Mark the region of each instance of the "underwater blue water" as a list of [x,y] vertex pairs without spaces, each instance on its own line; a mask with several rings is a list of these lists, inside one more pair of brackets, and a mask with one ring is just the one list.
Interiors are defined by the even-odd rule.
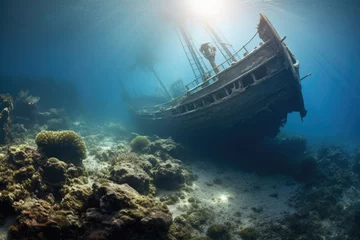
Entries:
[[[187,13],[186,1],[174,0],[151,0],[103,1],[97,0],[25,1],[1,0],[0,5],[0,76],[30,77],[34,78],[51,77],[60,82],[69,81],[75,83],[82,107],[74,110],[86,118],[99,121],[117,121],[125,123],[131,123],[126,106],[118,95],[121,81],[131,95],[154,94],[158,85],[153,75],[146,67],[146,61],[151,61],[161,79],[169,86],[174,81],[181,78],[186,84],[193,79],[193,75],[176,35],[173,21],[175,17],[186,23],[197,45],[209,40],[194,18]],[[312,76],[303,81],[303,93],[308,114],[302,123],[297,113],[290,115],[284,131],[291,134],[302,134],[315,143],[329,142],[340,144],[351,144],[360,141],[360,72],[360,40],[359,25],[360,2],[355,0],[329,1],[316,0],[310,1],[272,0],[226,0],[221,2],[221,11],[215,16],[211,16],[211,21],[226,37],[235,49],[240,48],[255,33],[260,11],[268,17],[280,34],[287,37],[286,42],[300,62],[302,75],[312,72]],[[144,52],[149,52],[151,60],[138,58]]]

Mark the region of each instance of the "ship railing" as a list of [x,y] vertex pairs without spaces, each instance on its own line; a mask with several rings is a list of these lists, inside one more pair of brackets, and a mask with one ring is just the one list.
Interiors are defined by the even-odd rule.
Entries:
[[[231,56],[223,61],[223,62],[216,66],[216,68],[211,70],[205,73],[202,77],[202,80],[200,76],[185,86],[187,90],[187,94],[192,94],[200,90],[204,87],[215,82],[217,80],[217,76],[223,71],[229,67],[236,63],[231,60],[239,56],[239,53],[244,50],[245,50],[244,56],[247,56],[249,53],[248,49],[246,48],[254,39],[258,34],[258,30],[248,42],[244,44],[242,48],[241,48]],[[215,69],[217,68],[220,72],[216,73]],[[229,62],[232,62],[232,64],[229,64]]]
[[153,113],[159,111],[164,111],[176,106],[180,104],[180,103],[184,98],[186,96],[186,92],[185,94],[173,99],[170,101],[166,103],[156,105],[152,106],[147,106],[140,109],[140,112],[145,114],[148,113]]
[[194,80],[185,86],[187,91],[182,95],[169,101],[169,102],[157,105],[144,107],[139,110],[140,113],[145,114],[152,114],[156,112],[168,110],[179,105],[183,99],[190,95],[215,82],[219,74],[231,65],[228,62],[233,58],[238,56],[241,51],[245,50],[244,56],[247,56],[249,53],[248,49],[246,48],[250,42],[252,42],[254,38],[258,35],[258,30],[249,41],[241,48],[230,57],[216,67],[220,70],[217,74],[214,69],[213,69],[205,73],[203,77],[199,77]]

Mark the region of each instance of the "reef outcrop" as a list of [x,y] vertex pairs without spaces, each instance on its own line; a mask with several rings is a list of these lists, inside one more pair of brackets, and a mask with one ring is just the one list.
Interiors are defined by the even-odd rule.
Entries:
[[93,187],[93,194],[91,197],[90,204],[84,216],[84,226],[86,230],[86,239],[94,239],[101,232],[105,230],[106,239],[117,239],[119,235],[124,239],[164,239],[172,222],[172,218],[166,206],[161,204],[153,198],[141,195],[127,184],[116,184],[110,182],[100,185],[95,184]]
[[122,143],[112,149],[102,152],[106,155],[91,155],[91,158],[97,156],[102,158],[102,163],[109,165],[104,175],[92,179],[90,185],[89,176],[82,161],[86,156],[85,142],[75,132],[67,131],[60,132],[42,131],[36,137],[37,150],[24,144],[0,148],[0,208],[5,210],[1,212],[1,221],[10,216],[16,216],[15,222],[9,228],[9,239],[116,239],[120,236],[126,240],[174,239],[169,232],[173,222],[171,213],[166,205],[155,199],[154,194],[157,188],[164,188],[159,182],[159,178],[169,182],[171,186],[179,187],[191,181],[191,172],[185,168],[181,161],[173,158],[168,153],[171,148],[164,148],[157,146],[153,153],[149,149],[153,142],[147,146],[147,151],[138,153],[130,151],[131,147]]
[[11,125],[11,119],[10,117],[13,110],[13,103],[12,98],[10,95],[4,94],[0,94],[0,145],[2,144],[6,144],[10,142],[11,134],[10,135]]

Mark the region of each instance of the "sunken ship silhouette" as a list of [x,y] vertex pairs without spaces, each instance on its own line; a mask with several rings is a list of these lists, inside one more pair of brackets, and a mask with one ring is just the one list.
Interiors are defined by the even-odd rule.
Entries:
[[[287,115],[292,112],[298,112],[302,120],[306,115],[302,93],[301,80],[309,75],[301,78],[299,72],[299,62],[284,42],[286,37],[281,38],[273,26],[265,15],[261,14],[256,34],[240,50],[231,52],[228,45],[222,41],[216,31],[209,25],[204,26],[217,47],[223,55],[226,61],[216,66],[209,56],[204,55],[211,63],[212,69],[208,72],[199,51],[195,47],[187,30],[183,25],[178,28],[178,35],[196,79],[185,86],[178,82],[171,87],[177,89],[185,89],[179,96],[174,97],[171,91],[167,90],[156,74],[159,81],[168,100],[160,105],[157,100],[152,104],[153,97],[149,97],[148,101],[142,97],[142,104],[134,104],[136,99],[130,97],[123,92],[124,99],[128,104],[131,113],[137,126],[146,134],[154,134],[165,137],[170,136],[180,141],[218,141],[228,144],[223,140],[244,139],[259,139],[275,136],[286,122]],[[258,35],[262,42],[249,52],[247,46]],[[244,51],[243,57],[239,56],[240,51]]]

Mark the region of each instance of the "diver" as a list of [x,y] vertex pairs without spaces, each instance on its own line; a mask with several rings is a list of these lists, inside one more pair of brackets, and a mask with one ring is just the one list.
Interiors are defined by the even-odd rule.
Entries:
[[216,47],[211,45],[209,42],[202,44],[199,50],[201,50],[200,51],[206,59],[208,59],[210,63],[216,74],[219,73],[219,70],[217,66],[216,67],[215,59],[216,51]]

